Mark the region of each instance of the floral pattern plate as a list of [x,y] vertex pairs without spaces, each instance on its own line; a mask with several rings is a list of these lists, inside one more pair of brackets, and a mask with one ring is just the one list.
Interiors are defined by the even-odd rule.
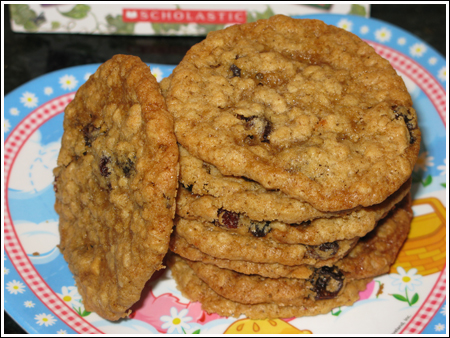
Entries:
[[[180,294],[168,270],[155,274],[149,282],[139,303],[134,306],[130,318],[116,322],[109,322],[85,310],[71,274],[59,250],[58,217],[53,208],[54,201],[52,168],[56,166],[62,132],[63,110],[81,84],[98,68],[99,64],[80,66],[61,70],[42,76],[23,85],[6,96],[4,102],[4,175],[5,179],[4,220],[4,308],[29,333],[47,334],[62,333],[148,333],[313,333],[317,334],[336,333],[445,333],[446,329],[446,71],[446,60],[430,47],[409,33],[384,22],[355,16],[331,15],[310,16],[351,31],[369,42],[379,54],[387,58],[402,76],[413,98],[423,135],[422,147],[413,176],[414,218],[410,235],[389,274],[375,278],[361,294],[361,300],[351,306],[334,309],[331,313],[314,317],[255,321],[242,318],[225,318],[202,311],[200,303],[191,303]],[[152,71],[159,81],[170,74],[174,66],[150,64]]]

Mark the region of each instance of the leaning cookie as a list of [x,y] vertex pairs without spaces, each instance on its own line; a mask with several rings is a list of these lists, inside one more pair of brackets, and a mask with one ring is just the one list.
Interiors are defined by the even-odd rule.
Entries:
[[352,239],[325,243],[316,246],[297,244],[288,244],[278,243],[272,240],[260,237],[247,236],[243,236],[236,233],[232,233],[213,224],[205,221],[188,220],[176,217],[174,235],[184,238],[189,244],[194,246],[204,253],[217,258],[241,261],[249,261],[259,263],[278,263],[291,266],[304,264],[318,266],[328,265],[346,255],[356,244],[359,238],[357,237]]
[[411,175],[419,151],[421,134],[417,124],[417,117],[404,82],[387,60],[378,55],[372,47],[351,33],[317,20],[300,20],[278,15],[269,19],[231,27],[210,33],[205,40],[192,47],[173,72],[167,95],[168,109],[174,114],[177,139],[193,156],[213,165],[224,175],[244,177],[257,182],[267,189],[278,189],[287,195],[309,203],[318,210],[329,212],[379,204],[398,189]]
[[172,275],[177,282],[177,286],[184,296],[193,301],[198,301],[202,303],[202,309],[209,313],[216,313],[222,316],[233,317],[238,317],[243,314],[252,319],[283,318],[310,316],[327,313],[339,306],[347,306],[351,305],[359,299],[359,292],[365,290],[366,286],[370,281],[370,279],[357,280],[349,282],[342,291],[340,295],[333,299],[314,300],[310,299],[305,301],[301,306],[283,306],[275,303],[245,304],[232,301],[221,296],[216,293],[205,283],[195,275],[194,271],[180,258],[170,254],[168,264],[172,271]]
[[129,314],[129,309],[140,297],[142,289],[155,270],[162,268],[162,260],[167,250],[173,224],[178,170],[178,149],[173,129],[173,118],[168,112],[157,82],[147,65],[136,56],[116,55],[100,67],[78,91],[74,99],[65,110],[62,144],[57,163],[58,167],[54,170],[56,199],[55,208],[59,216],[61,242],[59,247],[73,274],[87,311],[92,311],[109,320],[116,320]]
[[[245,209],[237,207],[239,196],[235,196],[236,202],[236,207],[222,197],[202,196],[195,195],[180,186],[177,201],[177,208],[176,213],[183,218],[197,220],[205,220],[230,232],[249,237],[264,237],[280,243],[293,244],[317,245],[364,236],[373,229],[379,220],[385,217],[387,213],[409,193],[411,186],[411,180],[408,180],[392,195],[380,204],[364,208],[360,208],[347,214],[332,217],[318,218],[295,224],[287,224],[282,222],[257,219],[253,218],[254,214]],[[265,200],[260,200],[258,204],[263,205]]]

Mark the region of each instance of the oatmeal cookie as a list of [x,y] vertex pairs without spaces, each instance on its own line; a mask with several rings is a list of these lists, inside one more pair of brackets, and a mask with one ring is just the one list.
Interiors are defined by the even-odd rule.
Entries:
[[309,203],[318,210],[329,212],[379,204],[398,189],[410,176],[418,154],[420,143],[420,133],[415,112],[404,82],[388,62],[376,53],[373,48],[351,33],[317,20],[296,19],[278,15],[269,19],[241,25],[235,25],[222,30],[209,33],[205,40],[192,47],[174,71],[167,92],[167,104],[175,119],[175,130],[178,142],[194,156],[215,166],[222,174],[248,178],[261,184],[265,189],[278,190],[290,196]]
[[308,264],[309,265],[321,266],[329,264],[329,259],[339,259],[346,255],[356,244],[359,238],[357,237],[352,239],[325,243],[316,246],[297,244],[288,244],[278,243],[272,240],[261,237],[247,236],[243,236],[237,233],[229,232],[225,229],[218,227],[211,223],[192,220],[188,220],[181,218],[176,218],[175,223],[175,234],[183,238],[190,244],[194,246],[204,253],[214,257],[225,259],[241,261],[249,261],[259,263],[279,263],[287,266]]
[[[402,202],[389,213],[384,219],[379,222],[374,230],[361,238],[353,249],[343,258],[339,260],[330,258],[325,266],[330,266],[334,265],[342,271],[347,279],[358,279],[374,277],[386,273],[394,262],[399,251],[409,232],[412,215],[410,204],[410,195],[407,195]],[[277,263],[258,263],[247,261],[238,261],[213,257],[202,252],[182,238],[176,235],[171,238],[170,246],[171,250],[186,259],[215,265],[221,268],[233,270],[248,275],[259,275],[264,277],[275,278],[284,277],[288,278],[307,279],[314,273],[316,267],[304,265],[289,266]]]
[[55,209],[60,217],[60,249],[72,272],[87,311],[92,311],[109,320],[115,320],[128,315],[130,306],[138,300],[145,284],[156,270],[162,268],[162,259],[167,251],[174,218],[178,168],[178,149],[173,129],[173,118],[168,111],[158,85],[148,66],[137,57],[122,55],[116,55],[100,67],[78,91],[74,99],[65,110],[62,144],[57,163],[58,167],[54,169],[56,198]]
[[215,292],[195,274],[193,270],[180,258],[174,255],[170,255],[168,262],[175,280],[179,289],[183,295],[193,301],[198,301],[202,303],[202,309],[209,313],[217,313],[222,316],[233,317],[238,317],[243,314],[252,319],[283,318],[310,316],[327,313],[339,306],[347,306],[351,305],[359,299],[359,292],[365,290],[366,286],[371,280],[367,279],[351,281],[343,288],[342,293],[334,299],[312,300],[305,301],[303,305],[299,306],[283,306],[275,303],[245,304],[232,301],[221,296]]
[[[279,191],[273,191],[267,190],[256,182],[243,177],[223,176],[216,167],[190,155],[185,148],[179,145],[180,159],[180,175],[179,180],[182,187],[194,194],[206,196],[201,203],[197,200],[196,204],[211,204],[220,205],[224,209],[240,213],[244,211],[251,218],[258,221],[267,220],[276,220],[287,223],[299,223],[316,218],[330,217],[347,214],[359,208],[337,212],[322,212],[316,209],[309,204],[290,197]],[[183,198],[177,198],[177,208],[197,209],[201,207],[196,205],[187,205],[187,201]]]
[[411,207],[411,196],[407,195],[400,205],[393,210],[386,218],[379,222],[378,226],[370,233],[363,237],[347,256],[334,264],[350,278],[357,279],[373,277],[389,272],[390,267],[394,262],[400,250],[408,235],[413,215]]
[[[183,238],[175,234],[171,237],[170,246],[170,250],[182,257],[189,260],[202,262],[208,264],[212,264],[222,268],[232,270],[249,275],[257,274],[264,277],[275,278],[281,277],[303,279],[310,277],[314,270],[314,267],[306,265],[289,266],[277,263],[257,263],[246,261],[240,261],[217,258],[206,254],[202,252],[194,246],[190,244]],[[331,265],[337,261],[337,259],[330,258],[327,263]]]
[[185,260],[185,261],[199,278],[209,286],[216,293],[230,300],[244,304],[275,303],[282,306],[291,305],[299,306],[304,304],[306,300],[332,299],[338,297],[344,286],[346,281],[343,273],[337,267],[323,267],[316,269],[309,279],[282,278],[268,278],[257,275],[246,275],[231,270],[219,268],[214,265],[207,264]]
[[[316,245],[363,236],[372,230],[380,219],[384,218],[387,213],[409,193],[411,186],[411,180],[407,180],[400,189],[380,204],[368,207],[362,208],[345,215],[307,220],[298,224],[288,224],[281,222],[257,218],[258,213],[249,212],[244,208],[240,208],[238,196],[234,199],[236,203],[228,203],[222,198],[215,198],[211,196],[196,196],[180,186],[177,201],[177,214],[186,219],[205,220],[221,227],[225,227],[230,232],[235,232],[242,236],[252,236],[268,238],[280,243]],[[263,198],[258,205],[262,206],[265,200]]]

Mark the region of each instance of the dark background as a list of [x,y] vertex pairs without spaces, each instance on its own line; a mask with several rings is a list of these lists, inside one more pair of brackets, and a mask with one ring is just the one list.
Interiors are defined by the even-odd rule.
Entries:
[[[162,37],[140,36],[112,36],[45,34],[35,34],[13,33],[10,27],[9,9],[5,7],[4,16],[4,91],[5,95],[19,86],[43,74],[64,68],[93,63],[102,63],[109,59],[116,54],[129,54],[139,56],[145,63],[178,64],[192,45],[201,41],[204,37]],[[415,35],[446,57],[446,5],[401,5],[371,5],[371,17],[385,21],[402,28]],[[12,320],[5,311],[4,333],[9,334],[26,333],[23,329]]]

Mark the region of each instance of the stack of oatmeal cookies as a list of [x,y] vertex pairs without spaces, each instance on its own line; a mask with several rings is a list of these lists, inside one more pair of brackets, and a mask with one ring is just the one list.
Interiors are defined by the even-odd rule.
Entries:
[[410,176],[419,151],[420,133],[410,97],[402,80],[388,62],[375,53],[374,49],[351,33],[316,20],[297,20],[282,15],[210,33],[206,39],[192,48],[170,76],[161,83],[168,109],[175,118],[175,130],[180,152],[180,171],[175,228],[170,244],[173,254],[168,261],[180,289],[187,298],[201,302],[205,311],[237,317],[243,314],[252,319],[312,315],[329,312],[333,308],[354,303],[371,278],[387,272],[407,236],[412,216],[410,205]]

